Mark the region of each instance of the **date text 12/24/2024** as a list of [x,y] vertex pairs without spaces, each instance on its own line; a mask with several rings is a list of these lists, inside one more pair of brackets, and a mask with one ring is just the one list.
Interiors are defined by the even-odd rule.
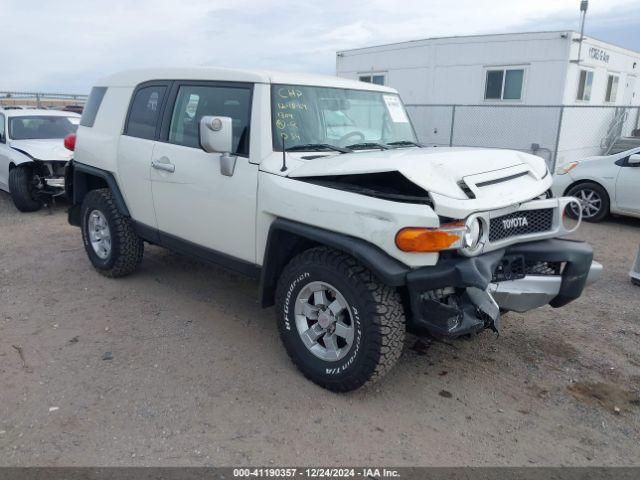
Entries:
[[397,470],[385,468],[330,468],[315,467],[311,468],[237,468],[233,470],[233,478],[323,478],[332,479],[343,478],[368,478],[372,479],[391,478],[402,478]]

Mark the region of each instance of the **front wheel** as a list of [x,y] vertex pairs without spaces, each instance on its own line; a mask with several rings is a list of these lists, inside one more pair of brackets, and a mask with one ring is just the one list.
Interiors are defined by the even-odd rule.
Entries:
[[23,212],[33,212],[42,208],[43,202],[38,198],[33,177],[33,169],[27,165],[20,165],[11,169],[9,173],[9,191],[12,199],[17,209]]
[[85,249],[93,266],[102,274],[108,277],[119,277],[127,275],[136,270],[142,261],[144,248],[143,241],[136,233],[130,219],[119,212],[108,189],[91,190],[83,200],[81,211],[81,229]]
[[279,280],[276,295],[276,309],[278,326],[281,338],[292,361],[305,376],[317,384],[332,391],[346,392],[374,382],[383,376],[394,366],[401,354],[405,335],[405,317],[398,291],[382,284],[368,269],[346,254],[324,247],[318,247],[306,251],[294,258],[285,268]]
[[579,206],[572,202],[567,208],[567,212],[570,217],[576,219],[579,215],[579,209],[582,211],[582,219],[589,222],[598,222],[603,220],[609,213],[609,198],[605,189],[601,186],[592,182],[587,182],[572,186],[565,195],[576,197],[580,204]]

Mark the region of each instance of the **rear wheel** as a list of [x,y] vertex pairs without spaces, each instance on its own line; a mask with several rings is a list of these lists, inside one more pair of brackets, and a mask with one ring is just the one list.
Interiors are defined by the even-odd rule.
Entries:
[[16,208],[23,212],[31,212],[39,210],[43,206],[43,202],[38,198],[37,191],[34,184],[33,173],[33,168],[28,165],[20,165],[11,169],[9,173],[9,188],[10,194]]
[[93,266],[102,274],[109,277],[119,277],[127,275],[136,270],[142,261],[144,249],[143,241],[136,233],[130,219],[119,212],[108,189],[91,190],[85,197],[81,209],[81,222],[82,236],[86,251]]
[[572,202],[567,209],[568,215],[572,218],[578,218],[581,209],[582,212],[582,219],[589,222],[598,222],[603,220],[609,213],[609,198],[605,189],[601,186],[592,182],[587,182],[573,186],[567,191],[566,195],[576,197],[581,205],[579,206]]
[[397,291],[380,283],[372,272],[348,255],[325,247],[317,247],[301,253],[286,266],[279,280],[276,295],[278,328],[285,347],[292,361],[305,376],[319,385],[333,391],[346,392],[376,381],[390,370],[401,355],[405,333],[405,319],[400,297]]

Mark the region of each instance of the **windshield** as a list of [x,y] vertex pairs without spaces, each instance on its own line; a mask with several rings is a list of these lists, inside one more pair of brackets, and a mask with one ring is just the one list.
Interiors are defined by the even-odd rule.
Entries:
[[9,132],[10,138],[15,140],[38,139],[62,139],[68,135],[76,131],[79,123],[77,117],[49,116],[20,116],[9,119]]
[[401,142],[418,142],[403,105],[397,95],[383,92],[308,86],[286,85],[272,85],[272,123],[274,150],[281,151],[283,134],[287,150],[291,147],[322,144],[342,148],[360,144],[376,144],[385,145]]

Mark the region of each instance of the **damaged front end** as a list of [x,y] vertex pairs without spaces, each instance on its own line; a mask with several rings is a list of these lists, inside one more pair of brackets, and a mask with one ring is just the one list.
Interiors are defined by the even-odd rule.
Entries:
[[38,196],[43,197],[43,200],[54,198],[65,197],[65,173],[66,161],[52,161],[34,160],[32,163],[32,192]]
[[556,308],[567,304],[580,296],[585,286],[597,280],[602,269],[601,265],[594,261],[591,247],[584,243],[567,240],[551,239],[520,244],[476,257],[466,258],[455,256],[441,260],[438,265],[416,269],[406,276],[412,315],[408,320],[413,330],[426,331],[436,336],[453,337],[477,333],[487,328],[498,331],[500,327],[500,313],[512,310],[522,312],[549,304]]

